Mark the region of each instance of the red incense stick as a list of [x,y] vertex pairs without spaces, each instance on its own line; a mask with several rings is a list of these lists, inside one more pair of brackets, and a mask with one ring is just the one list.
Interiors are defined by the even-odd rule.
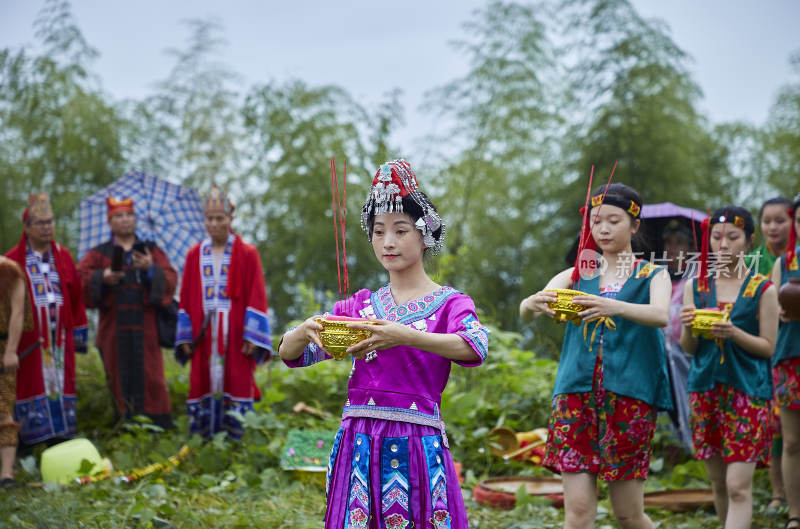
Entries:
[[[332,210],[335,240],[337,271],[337,277],[339,301],[344,301],[349,299],[349,277],[347,265],[346,248],[346,196],[347,168],[345,160],[343,179],[340,187],[336,170],[335,159],[331,158],[331,165]],[[339,251],[339,241],[341,237],[341,258]],[[347,307],[343,307],[346,312]]]

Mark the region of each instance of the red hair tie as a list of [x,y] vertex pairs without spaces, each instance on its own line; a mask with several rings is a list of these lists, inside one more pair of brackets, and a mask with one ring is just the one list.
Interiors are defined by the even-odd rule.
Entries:
[[790,217],[790,233],[788,242],[788,246],[786,254],[786,258],[787,270],[789,270],[796,257],[797,235],[796,227],[794,217],[795,212],[794,209],[789,209],[788,213]]
[[589,209],[592,182],[593,178],[594,167],[592,164],[590,172],[590,177],[584,205],[580,210],[582,217],[581,232],[580,232],[576,258],[571,276],[571,282],[573,286],[579,281],[580,277],[579,267],[581,252],[591,244],[591,249],[594,249],[594,241],[592,237],[589,222]]
[[701,223],[701,235],[702,239],[701,244],[701,255],[700,259],[701,263],[699,278],[697,279],[698,291],[703,292],[709,292],[708,267],[709,241],[710,237],[709,233],[710,217],[706,217]]

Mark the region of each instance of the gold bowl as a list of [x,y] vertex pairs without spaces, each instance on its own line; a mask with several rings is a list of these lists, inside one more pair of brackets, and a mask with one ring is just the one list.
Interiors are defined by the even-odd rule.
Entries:
[[696,309],[694,318],[691,325],[693,336],[700,336],[707,339],[712,339],[713,337],[710,332],[711,328],[713,324],[727,319],[729,313],[714,309]]
[[371,332],[347,327],[348,323],[375,324],[374,320],[334,316],[332,317],[327,315],[315,320],[324,327],[318,334],[325,349],[334,359],[340,360],[347,356],[346,350],[351,346],[371,336]]
[[547,292],[554,292],[558,295],[556,301],[548,304],[549,307],[556,312],[554,319],[560,323],[570,321],[576,325],[580,325],[583,319],[577,314],[588,307],[573,302],[573,296],[588,296],[592,295],[581,291],[566,289],[546,289]]

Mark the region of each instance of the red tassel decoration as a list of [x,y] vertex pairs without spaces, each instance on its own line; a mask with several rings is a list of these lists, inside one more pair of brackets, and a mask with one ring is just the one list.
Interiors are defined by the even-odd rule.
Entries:
[[[590,221],[589,213],[594,165],[591,168],[589,185],[587,191],[586,200],[584,205],[579,212],[583,215],[583,220],[577,255],[572,274],[571,275],[571,280],[573,288],[580,278],[579,266],[582,252],[587,249],[592,250],[596,250],[596,243],[591,233],[594,223]],[[615,162],[606,185],[603,192],[602,199],[604,200],[619,161]],[[603,206],[601,200],[601,204],[598,208]]]
[[571,276],[571,281],[573,288],[580,278],[579,267],[581,255],[589,240],[594,243],[591,233],[589,221],[589,206],[591,194],[594,168],[592,164],[590,173],[590,177],[584,205],[580,210],[582,217],[582,224],[576,258]]
[[786,262],[787,270],[791,270],[792,263],[796,257],[797,240],[798,236],[794,219],[795,217],[795,210],[791,208],[788,212],[790,219],[790,232],[786,254]]
[[709,230],[710,222],[710,217],[707,216],[701,223],[701,235],[702,239],[701,244],[701,256],[700,258],[701,264],[699,276],[697,279],[698,291],[703,292],[709,292],[708,265],[709,244],[710,238]]

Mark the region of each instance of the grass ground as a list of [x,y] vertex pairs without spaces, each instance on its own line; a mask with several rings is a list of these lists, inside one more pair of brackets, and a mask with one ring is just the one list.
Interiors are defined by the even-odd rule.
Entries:
[[[145,423],[115,426],[102,367],[96,352],[78,358],[79,417],[80,433],[94,442],[103,456],[109,457],[116,469],[133,469],[172,456],[187,442],[194,451],[174,472],[153,475],[130,484],[113,479],[82,486],[34,485],[41,480],[37,466],[41,446],[20,460],[18,477],[26,486],[0,493],[0,528],[165,528],[188,529],[290,528],[294,529],[321,528],[325,505],[324,488],[317,483],[299,481],[279,468],[278,462],[286,433],[290,428],[335,429],[349,369],[347,364],[328,362],[312,368],[290,371],[278,363],[259,369],[257,380],[264,393],[256,414],[248,415],[245,439],[237,444],[220,437],[206,443],[189,438],[183,402],[188,388],[187,369],[168,359],[166,368],[177,424],[176,430],[160,433]],[[504,463],[487,454],[487,429],[501,423],[517,428],[540,426],[545,419],[555,364],[513,348],[500,332],[493,360],[480,369],[455,369],[442,406],[448,420],[454,457],[463,462],[468,485],[463,489],[472,528],[545,529],[562,527],[563,511],[553,508],[548,501],[527,497],[512,511],[499,511],[472,502],[470,487],[487,475],[542,473],[537,467]],[[702,466],[677,454],[664,433],[658,441],[647,490],[707,485]],[[711,510],[677,514],[660,510],[648,511],[659,528],[696,529],[720,527]],[[756,479],[754,529],[781,527],[786,512],[768,513],[764,507],[770,496],[765,471],[758,471]],[[602,487],[597,529],[617,528]],[[293,405],[300,400],[330,413],[326,419],[290,412]],[[498,394],[498,383],[505,389]]]

